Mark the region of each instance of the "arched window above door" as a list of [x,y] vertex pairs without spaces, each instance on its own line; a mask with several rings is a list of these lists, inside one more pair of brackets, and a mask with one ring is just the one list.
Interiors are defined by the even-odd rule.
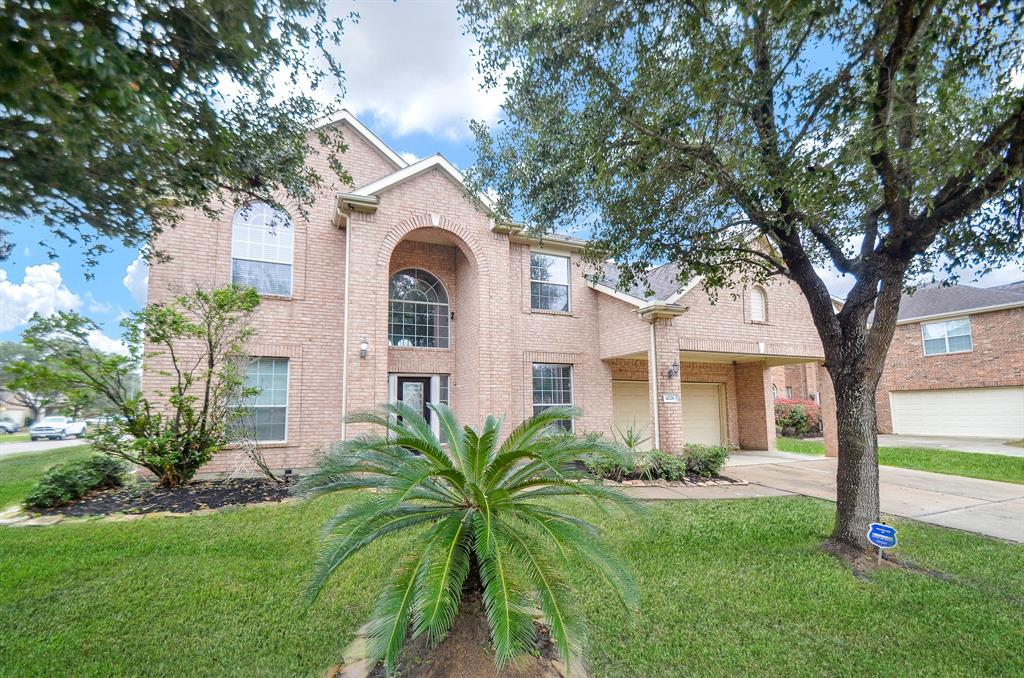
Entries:
[[398,347],[449,348],[449,298],[444,286],[433,274],[421,269],[405,269],[392,274],[389,287],[389,317],[388,338],[389,346]]

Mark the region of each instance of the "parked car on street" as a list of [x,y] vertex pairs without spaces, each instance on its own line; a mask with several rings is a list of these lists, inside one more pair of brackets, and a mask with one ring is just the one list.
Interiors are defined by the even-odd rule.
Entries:
[[47,416],[38,423],[30,427],[29,431],[31,440],[35,441],[43,438],[64,440],[68,437],[82,437],[86,432],[86,422],[77,421],[72,418],[63,416]]
[[0,432],[8,434],[12,434],[20,431],[20,425],[10,420],[0,420]]

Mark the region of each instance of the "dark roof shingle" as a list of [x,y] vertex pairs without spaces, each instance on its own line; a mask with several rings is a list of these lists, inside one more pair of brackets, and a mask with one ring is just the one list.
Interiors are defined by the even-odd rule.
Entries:
[[1017,291],[1000,288],[983,288],[964,285],[941,286],[937,285],[920,286],[912,295],[904,294],[901,300],[898,317],[900,321],[914,318],[966,311],[1005,304],[1020,303],[1024,304],[1024,289]]

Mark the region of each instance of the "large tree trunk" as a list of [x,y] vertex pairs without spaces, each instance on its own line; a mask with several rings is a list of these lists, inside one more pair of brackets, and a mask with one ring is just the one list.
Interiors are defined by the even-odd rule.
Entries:
[[865,550],[870,545],[866,538],[869,523],[878,521],[880,508],[876,418],[875,413],[875,392],[878,382],[863,374],[833,376],[836,404],[838,445],[836,521],[832,539],[844,546]]

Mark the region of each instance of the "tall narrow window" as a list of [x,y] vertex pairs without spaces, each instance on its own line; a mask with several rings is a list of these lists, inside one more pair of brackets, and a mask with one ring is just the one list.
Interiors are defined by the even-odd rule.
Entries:
[[537,310],[560,311],[569,312],[569,265],[570,261],[568,257],[532,252],[530,259],[531,297],[531,308]]
[[762,288],[758,287],[754,287],[750,289],[749,297],[750,301],[750,317],[752,322],[766,322],[767,318],[767,301],[766,294]]
[[291,221],[286,213],[276,210],[264,203],[255,203],[241,208],[234,216],[232,230],[232,282],[237,285],[253,287],[259,294],[290,297],[292,292],[293,241],[294,229]]
[[922,332],[924,348],[924,354],[928,356],[973,351],[973,345],[970,318],[965,318],[922,324]]
[[[572,365],[566,364],[533,363],[532,367],[533,387],[533,411],[535,415],[553,406],[571,406],[573,402],[573,388]],[[562,420],[557,424],[568,431],[572,431],[572,420]]]
[[251,359],[246,368],[244,385],[247,390],[252,389],[258,392],[245,398],[241,403],[244,413],[233,426],[241,437],[262,441],[285,441],[287,437],[288,385],[289,362],[287,358],[270,358],[263,357]]
[[394,273],[391,279],[389,294],[389,346],[404,347],[449,348],[449,298],[441,282],[429,272],[418,269],[407,269]]

